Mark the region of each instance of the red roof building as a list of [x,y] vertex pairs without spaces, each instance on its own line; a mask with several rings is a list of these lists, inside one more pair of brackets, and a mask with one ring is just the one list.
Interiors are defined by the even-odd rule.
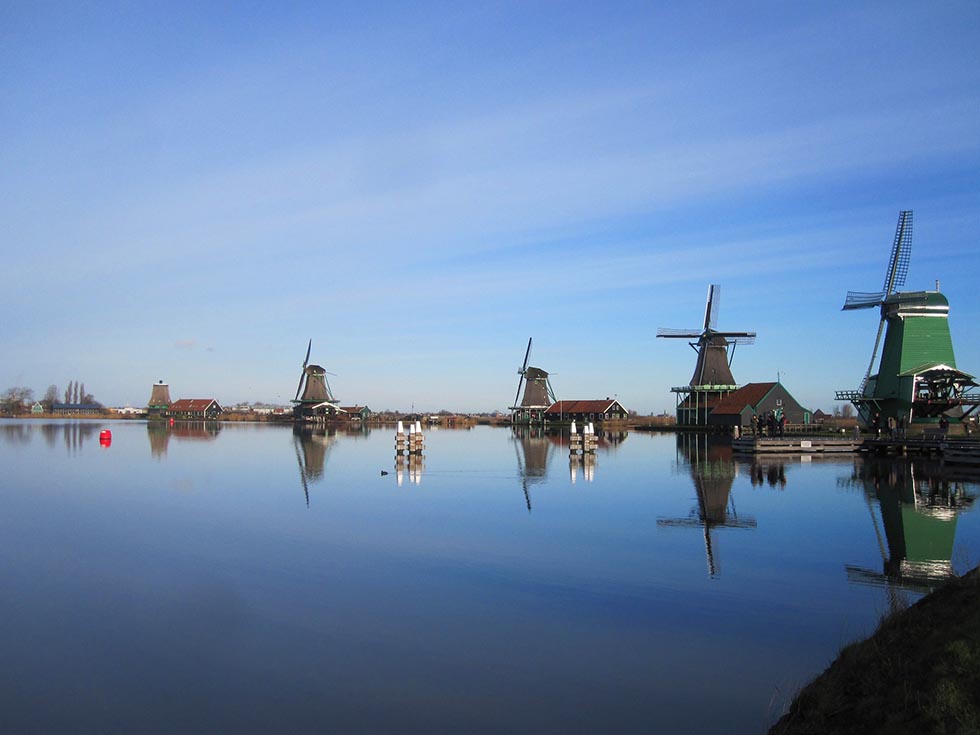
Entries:
[[176,418],[197,419],[214,419],[220,416],[223,410],[215,399],[180,399],[170,404],[164,415]]
[[628,418],[628,411],[618,400],[607,398],[596,400],[559,400],[552,404],[544,413],[545,419],[551,421],[605,421],[624,420]]
[[750,383],[723,397],[714,407],[708,417],[708,425],[735,426],[750,426],[752,415],[764,416],[771,412],[777,415],[785,415],[788,423],[795,424],[810,424],[811,413],[797,402],[780,382],[764,382],[762,383]]

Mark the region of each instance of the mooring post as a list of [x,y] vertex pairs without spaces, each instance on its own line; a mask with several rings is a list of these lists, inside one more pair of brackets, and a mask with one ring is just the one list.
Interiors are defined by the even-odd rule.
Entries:
[[397,421],[395,443],[396,455],[400,455],[407,450],[407,440],[402,421]]

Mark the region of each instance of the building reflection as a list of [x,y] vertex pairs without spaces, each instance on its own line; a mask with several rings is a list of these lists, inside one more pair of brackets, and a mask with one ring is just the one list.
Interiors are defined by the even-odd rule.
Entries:
[[785,488],[787,482],[785,470],[785,463],[783,460],[772,458],[765,459],[754,457],[749,469],[750,473],[751,483],[754,486],[762,486],[767,484],[771,487],[781,489]]
[[697,504],[686,518],[658,518],[658,527],[693,527],[701,529],[704,539],[708,575],[715,578],[721,572],[716,541],[713,537],[713,531],[724,528],[755,528],[757,524],[754,519],[738,515],[731,492],[734,480],[738,473],[738,465],[733,461],[731,447],[726,438],[712,435],[682,432],[677,435],[676,467],[680,470],[686,469],[690,473],[695,489]]
[[[949,473],[937,462],[892,460],[886,458],[868,457],[855,461],[851,483],[860,486],[864,493],[882,563],[881,571],[846,565],[849,580],[856,583],[885,585],[892,593],[904,590],[927,594],[955,575],[952,560],[958,514],[976,501],[976,478],[969,480]],[[893,593],[891,597],[892,605],[899,608],[903,602]]]
[[69,455],[81,451],[86,441],[90,439],[98,440],[99,435],[103,428],[103,424],[85,421],[70,421],[51,423],[15,423],[5,424],[0,427],[0,435],[4,443],[14,445],[27,445],[32,441],[35,433],[39,433],[49,448],[55,448],[60,442]]
[[211,441],[217,438],[222,429],[222,423],[213,421],[165,421],[153,420],[146,423],[147,431],[152,457],[159,459],[166,456],[171,439],[191,441]]
[[336,430],[332,428],[311,429],[305,426],[295,425],[293,429],[294,446],[303,490],[307,507],[310,503],[309,486],[322,480],[324,476],[327,454],[336,441]]

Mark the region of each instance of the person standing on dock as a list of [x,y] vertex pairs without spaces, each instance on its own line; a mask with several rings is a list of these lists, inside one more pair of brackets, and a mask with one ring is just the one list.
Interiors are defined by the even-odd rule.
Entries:
[[781,414],[778,421],[778,425],[779,437],[783,438],[785,434],[786,417],[785,414]]
[[751,423],[752,433],[754,438],[758,436],[759,428],[759,422],[758,415],[754,412],[751,418]]

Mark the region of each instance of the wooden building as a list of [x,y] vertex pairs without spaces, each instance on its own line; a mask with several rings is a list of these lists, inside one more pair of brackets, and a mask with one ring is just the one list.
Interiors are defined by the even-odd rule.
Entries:
[[347,407],[338,407],[337,411],[345,414],[348,419],[352,421],[363,421],[368,419],[372,412],[367,406],[349,406]]
[[762,418],[771,412],[777,416],[784,415],[788,424],[810,424],[812,413],[797,402],[780,382],[764,382],[762,383],[750,383],[722,398],[714,407],[708,417],[708,425],[730,427],[735,426],[746,427],[751,425],[751,418],[753,414]]
[[97,415],[102,413],[104,409],[99,403],[52,403],[52,413],[58,415]]
[[215,399],[180,399],[170,404],[164,415],[177,419],[200,419],[210,420],[219,418],[223,410]]
[[629,415],[627,410],[618,400],[608,398],[595,400],[563,400],[555,401],[544,413],[545,420],[551,422],[569,422],[573,420],[577,422],[596,422],[626,420]]

